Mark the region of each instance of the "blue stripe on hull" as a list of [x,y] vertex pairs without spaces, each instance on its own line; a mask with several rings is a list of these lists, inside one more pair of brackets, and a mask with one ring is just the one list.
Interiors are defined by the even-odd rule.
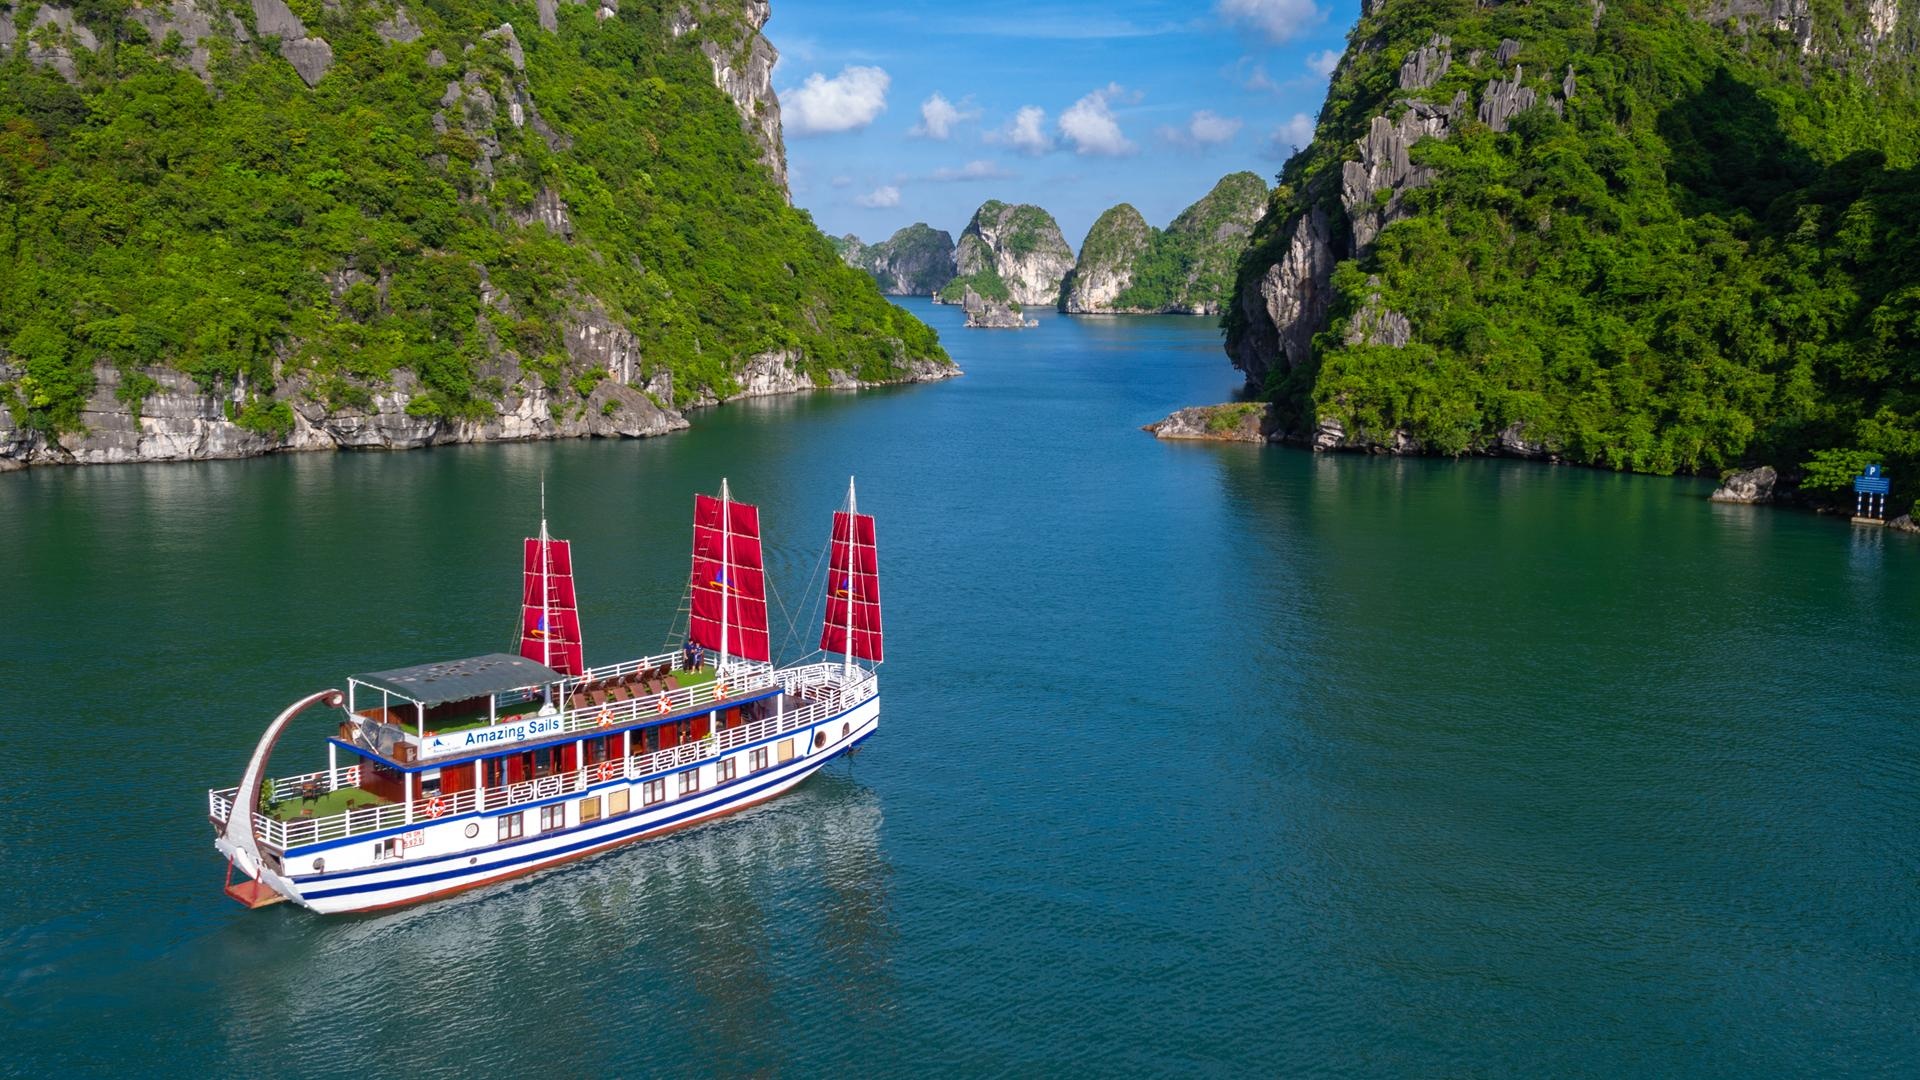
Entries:
[[[739,790],[726,799],[692,808],[619,831],[602,834],[559,847],[505,859],[401,879],[309,891],[301,887],[300,899],[304,901],[408,888],[467,877],[493,877],[519,866],[534,870],[541,863],[558,860],[582,851],[643,838],[646,834],[667,829],[691,818],[712,816],[790,780],[797,783],[876,733],[877,727],[864,732],[830,753],[808,757],[784,774],[773,776],[758,784],[738,785]],[[602,826],[603,822],[590,826],[579,826],[520,842],[527,843]],[[332,880],[378,872],[388,872],[385,867],[324,876]],[[472,851],[437,857],[415,865],[474,857]],[[294,886],[323,881],[321,876],[293,879]]]

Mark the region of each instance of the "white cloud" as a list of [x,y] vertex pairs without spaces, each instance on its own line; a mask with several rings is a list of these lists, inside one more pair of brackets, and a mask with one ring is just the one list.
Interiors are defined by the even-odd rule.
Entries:
[[909,134],[943,141],[949,138],[954,127],[959,123],[979,118],[981,114],[979,109],[969,108],[972,99],[964,99],[957,105],[949,101],[940,92],[934,92],[920,107],[922,122],[911,129]]
[[1210,110],[1200,110],[1193,113],[1185,128],[1162,127],[1159,132],[1162,139],[1172,144],[1202,149],[1223,144],[1232,140],[1245,124],[1238,118],[1224,117]]
[[1261,34],[1269,41],[1277,44],[1288,41],[1304,29],[1322,22],[1326,15],[1310,0],[1217,0],[1216,11],[1227,23],[1243,26]]
[[1137,147],[1124,136],[1110,108],[1110,100],[1126,97],[1124,89],[1116,83],[1086,95],[1063,113],[1059,121],[1060,131],[1080,155],[1121,156],[1133,153]]
[[[1268,92],[1279,92],[1283,87],[1270,78],[1263,64],[1253,63],[1250,73],[1237,77],[1240,87],[1251,91]],[[1248,61],[1243,59],[1237,71],[1245,71]]]
[[955,182],[1009,179],[1015,175],[1002,167],[997,163],[985,160],[973,160],[958,168],[944,167],[935,170],[927,179],[940,182]]
[[1306,59],[1307,67],[1320,77],[1330,77],[1338,66],[1341,56],[1339,52],[1329,49],[1310,54]]
[[786,131],[800,135],[835,133],[860,129],[870,125],[886,107],[886,97],[891,81],[887,72],[879,67],[849,66],[830,79],[817,72],[809,76],[800,88],[780,92]]
[[900,188],[890,185],[884,185],[864,195],[857,196],[854,200],[857,205],[868,208],[887,208],[900,206],[901,196]]
[[844,188],[852,186],[854,181],[852,177],[844,174],[833,176],[830,181],[831,186],[835,188]]
[[1293,153],[1309,145],[1315,133],[1315,123],[1313,118],[1304,113],[1295,113],[1271,133],[1268,140],[1267,155],[1282,160],[1291,157]]
[[988,135],[988,141],[1006,144],[1023,153],[1031,155],[1046,154],[1055,148],[1055,140],[1046,129],[1046,111],[1039,106],[1023,106],[1002,130]]

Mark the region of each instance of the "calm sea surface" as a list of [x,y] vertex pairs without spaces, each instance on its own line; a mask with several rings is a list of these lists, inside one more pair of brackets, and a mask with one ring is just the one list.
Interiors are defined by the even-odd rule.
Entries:
[[[205,1075],[1151,1074],[1416,1076],[1897,1074],[1920,1061],[1920,542],[1792,513],[1707,504],[1705,484],[1508,462],[1401,461],[1157,442],[1136,428],[1185,403],[1224,400],[1236,384],[1208,320],[1046,320],[1030,333],[963,331],[955,310],[914,302],[970,374],[947,384],[750,403],[698,414],[693,432],[667,438],[27,472],[0,483],[0,1072]],[[686,571],[691,495],[729,477],[737,497],[761,503],[785,606],[797,611],[849,472],[879,523],[889,636],[881,738],[780,801],[693,832],[414,910],[329,920],[284,905],[250,914],[222,897],[203,791],[235,782],[258,733],[283,704],[356,671],[512,648],[520,538],[534,527],[543,473],[556,534],[574,539],[590,662],[656,650],[672,625]],[[275,759],[286,774],[323,764],[318,718]]]

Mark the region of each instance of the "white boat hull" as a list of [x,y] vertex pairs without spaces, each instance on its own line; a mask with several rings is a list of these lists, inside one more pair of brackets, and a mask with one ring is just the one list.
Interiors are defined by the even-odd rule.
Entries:
[[[288,899],[320,914],[361,912],[409,904],[524,875],[733,813],[784,793],[877,731],[880,699],[875,695],[823,720],[725,755],[737,762],[736,778],[717,784],[718,759],[634,779],[618,778],[583,790],[493,811],[468,813],[381,832],[288,849],[276,869],[265,868],[259,880]],[[579,806],[590,799],[603,806],[609,796],[624,789],[634,810],[581,823]],[[522,814],[523,836],[499,840],[500,818]],[[645,785],[663,781],[669,786],[668,798],[643,806]],[[537,830],[542,808],[559,807],[563,823],[543,832]],[[699,789],[679,796],[678,774],[699,769]],[[796,755],[785,763],[772,762],[771,746],[791,739]],[[769,766],[748,772],[748,755],[756,748],[769,748]],[[398,846],[398,856],[382,858],[375,854]]]

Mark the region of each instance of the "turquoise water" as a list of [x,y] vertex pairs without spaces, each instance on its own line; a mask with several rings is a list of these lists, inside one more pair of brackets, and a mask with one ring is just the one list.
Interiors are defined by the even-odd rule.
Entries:
[[[1796,514],[1707,504],[1705,484],[1506,462],[1397,461],[1250,447],[1161,444],[1135,429],[1182,404],[1226,399],[1237,382],[1205,320],[1047,320],[1033,332],[964,332],[954,310],[916,303],[970,374],[945,384],[730,405],[670,438],[31,472],[0,477],[0,777],[0,1035],[6,1071],[274,1075],[529,1073],[562,1075],[847,1074],[1809,1075],[1909,1072],[1920,1047],[1920,921],[1914,827],[1920,816],[1920,542]],[[729,476],[737,496],[761,503],[785,604],[797,609],[849,472],[879,523],[889,635],[882,736],[786,798],[715,825],[527,880],[396,913],[324,920],[285,906],[248,913],[221,896],[203,790],[234,782],[259,731],[281,705],[346,674],[512,646],[518,551],[544,474],[555,533],[574,539],[590,661],[656,649],[671,625],[686,571],[690,494]],[[290,773],[320,764],[318,719],[308,748],[289,738],[275,767]]]

